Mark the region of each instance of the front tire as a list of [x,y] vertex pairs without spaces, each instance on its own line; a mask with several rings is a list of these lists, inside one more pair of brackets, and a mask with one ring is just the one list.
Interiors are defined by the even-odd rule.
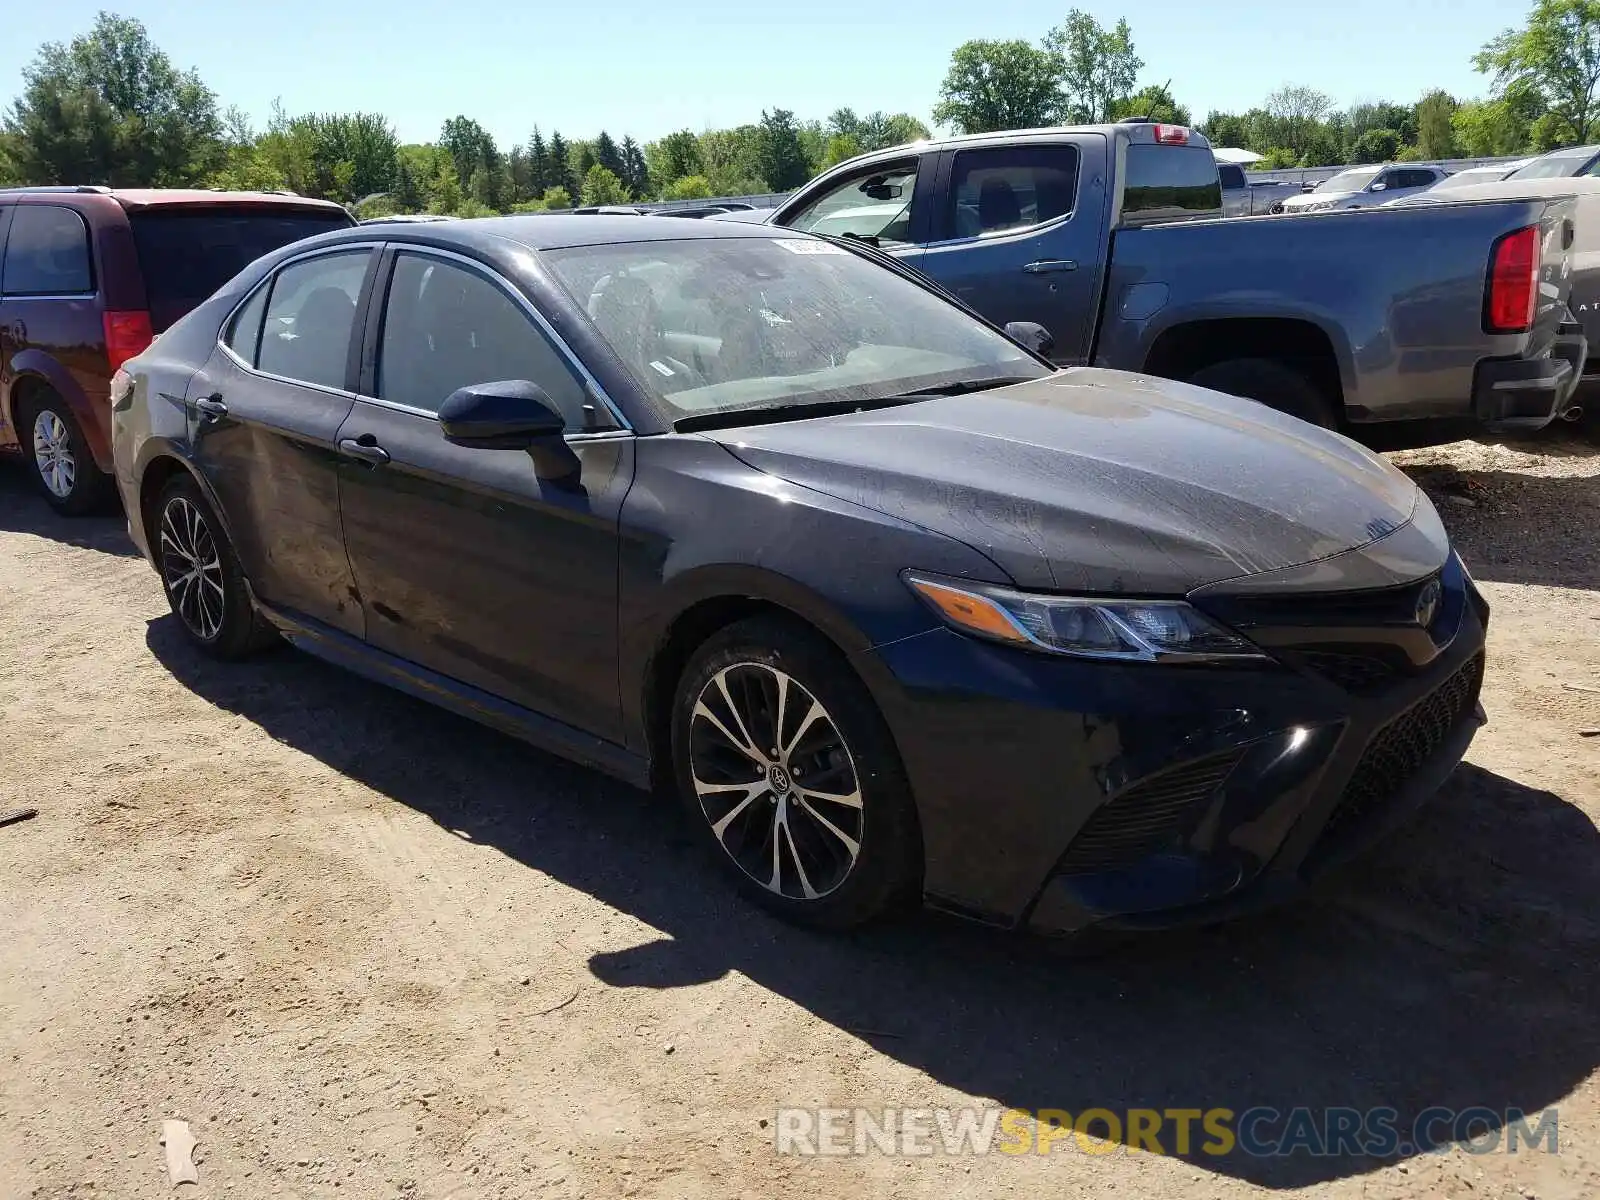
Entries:
[[193,479],[183,474],[174,478],[161,493],[152,515],[151,536],[157,566],[169,604],[191,642],[208,656],[225,660],[241,658],[275,641],[275,633],[256,611],[236,556],[218,518]]
[[96,466],[80,426],[70,407],[58,393],[47,390],[36,393],[19,406],[19,439],[36,485],[48,503],[63,515],[78,516],[98,511],[106,506],[112,493],[112,479]]
[[672,745],[674,776],[689,818],[708,850],[746,895],[789,921],[820,928],[847,929],[878,919],[909,902],[919,891],[922,851],[910,790],[891,737],[868,692],[832,645],[797,621],[763,615],[739,622],[713,636],[693,654],[679,682],[673,706]]
[[1195,385],[1256,401],[1276,410],[1325,428],[1336,428],[1334,406],[1315,382],[1291,365],[1274,359],[1249,358],[1225,360],[1196,371],[1185,381]]

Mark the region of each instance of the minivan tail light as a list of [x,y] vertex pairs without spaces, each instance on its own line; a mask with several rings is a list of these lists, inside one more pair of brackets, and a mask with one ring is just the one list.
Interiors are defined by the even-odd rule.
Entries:
[[129,359],[141,353],[153,343],[153,331],[149,312],[141,310],[107,311],[102,315],[106,348],[111,368],[114,373]]
[[1162,124],[1155,124],[1154,129],[1155,141],[1160,144],[1186,145],[1189,140],[1190,133],[1188,128],[1180,125]]
[[1538,299],[1538,261],[1539,231],[1537,226],[1530,226],[1503,235],[1492,248],[1485,302],[1484,328],[1488,333],[1522,333],[1532,328]]

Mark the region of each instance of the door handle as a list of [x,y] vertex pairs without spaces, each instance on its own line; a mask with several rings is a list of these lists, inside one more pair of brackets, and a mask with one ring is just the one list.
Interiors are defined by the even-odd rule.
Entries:
[[200,398],[194,401],[194,405],[203,418],[212,421],[218,421],[226,417],[229,411],[220,394],[214,394],[210,396]]
[[17,319],[10,326],[8,331],[12,340],[19,346],[26,343],[27,339],[26,323],[21,319]]
[[373,466],[383,465],[389,462],[391,457],[387,451],[377,444],[375,437],[370,434],[364,434],[357,438],[346,438],[338,440],[338,451],[348,457],[355,458]]
[[1077,270],[1077,264],[1074,260],[1056,259],[1045,259],[1028,263],[1022,268],[1025,273],[1034,274],[1040,274],[1058,272],[1069,272]]

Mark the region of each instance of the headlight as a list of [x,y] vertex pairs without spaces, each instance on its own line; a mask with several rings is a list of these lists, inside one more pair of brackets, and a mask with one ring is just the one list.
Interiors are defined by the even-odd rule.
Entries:
[[1185,602],[1164,600],[1120,600],[1028,594],[997,586],[906,571],[903,576],[909,587],[949,624],[965,633],[1021,647],[1084,658],[1136,661],[1264,660],[1268,657],[1255,646],[1213,622]]

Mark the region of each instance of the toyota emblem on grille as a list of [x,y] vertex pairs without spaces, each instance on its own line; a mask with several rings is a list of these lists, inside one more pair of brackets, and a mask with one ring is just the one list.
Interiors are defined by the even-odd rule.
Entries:
[[1414,614],[1418,625],[1425,629],[1431,626],[1438,611],[1442,597],[1442,590],[1438,580],[1430,580],[1418,593]]

